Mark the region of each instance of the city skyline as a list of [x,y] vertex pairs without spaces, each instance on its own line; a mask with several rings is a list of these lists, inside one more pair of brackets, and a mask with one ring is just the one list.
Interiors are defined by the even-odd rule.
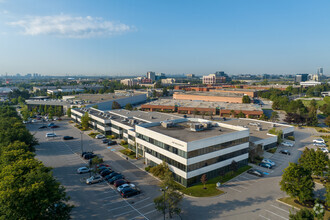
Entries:
[[130,75],[144,75],[147,71],[162,72],[170,75],[186,73],[207,74],[222,70],[229,74],[277,74],[316,73],[318,67],[323,67],[325,76],[329,68],[328,61],[330,57],[330,43],[327,39],[330,30],[327,24],[330,19],[327,13],[330,3],[326,1],[311,2],[307,1],[229,1],[168,1],[164,2],[142,1],[79,1],[74,2],[60,1],[44,1],[0,0],[0,7],[0,75],[9,75],[35,73],[46,75],[107,75],[111,76]]

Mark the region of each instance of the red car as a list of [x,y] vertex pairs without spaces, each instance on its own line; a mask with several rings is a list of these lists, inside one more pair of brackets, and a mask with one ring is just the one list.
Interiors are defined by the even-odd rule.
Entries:
[[110,165],[106,164],[99,164],[96,166],[97,168],[102,167],[110,167]]
[[129,183],[128,181],[123,179],[118,179],[120,180],[116,180],[114,183],[114,186],[117,187],[118,187],[124,184]]
[[59,128],[59,126],[55,125],[51,126],[50,128],[54,129],[55,128]]

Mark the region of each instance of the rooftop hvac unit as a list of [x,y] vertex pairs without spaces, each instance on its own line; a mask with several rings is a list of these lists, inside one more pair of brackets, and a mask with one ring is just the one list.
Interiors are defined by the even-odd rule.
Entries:
[[131,119],[130,122],[131,125],[133,125],[137,122],[136,121],[135,119]]
[[165,128],[173,127],[174,123],[173,125],[173,122],[169,121],[163,121],[162,123],[161,121],[161,126]]
[[257,127],[256,129],[257,131],[261,131],[263,129],[261,127]]
[[152,115],[150,118],[151,119],[155,119]]
[[204,130],[204,126],[200,123],[191,123],[190,126],[190,130],[193,131],[200,131]]
[[211,122],[203,122],[202,125],[205,129],[208,129],[212,127],[212,126]]
[[120,121],[124,122],[127,122],[127,119],[125,118]]
[[271,127],[276,127],[276,125],[277,124],[273,123],[272,122]]

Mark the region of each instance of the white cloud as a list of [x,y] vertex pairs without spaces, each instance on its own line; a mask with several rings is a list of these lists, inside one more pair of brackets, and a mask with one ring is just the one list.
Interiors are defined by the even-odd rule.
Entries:
[[82,17],[74,17],[67,15],[57,15],[55,16],[41,16],[29,17],[26,19],[8,23],[8,25],[15,26],[23,28],[23,34],[28,35],[52,35],[61,37],[76,38],[88,38],[101,36],[109,36],[126,32],[131,31],[132,27],[125,24],[120,23],[111,21],[106,21],[101,18],[94,18],[90,16]]

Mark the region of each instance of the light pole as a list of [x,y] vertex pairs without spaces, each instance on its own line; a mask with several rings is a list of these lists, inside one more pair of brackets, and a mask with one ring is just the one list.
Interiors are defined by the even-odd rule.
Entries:
[[166,190],[168,189],[168,186],[166,186],[165,189],[162,189],[160,190],[164,192],[164,208],[163,212],[164,216],[164,220],[165,220],[165,212],[166,208],[165,197]]
[[83,152],[83,132],[82,131],[80,132],[81,136],[81,156]]

